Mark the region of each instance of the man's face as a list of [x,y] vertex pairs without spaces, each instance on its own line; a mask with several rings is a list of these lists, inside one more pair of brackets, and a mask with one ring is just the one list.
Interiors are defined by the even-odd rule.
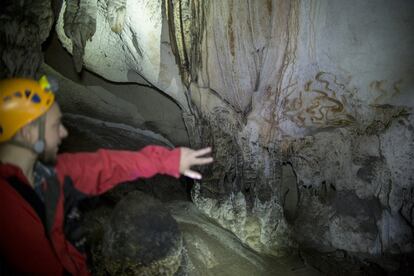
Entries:
[[45,131],[45,143],[46,141],[45,151],[42,161],[46,163],[52,163],[56,162],[58,150],[62,140],[68,135],[68,132],[61,122],[62,115],[59,107],[57,103],[54,103],[51,108],[46,114]]

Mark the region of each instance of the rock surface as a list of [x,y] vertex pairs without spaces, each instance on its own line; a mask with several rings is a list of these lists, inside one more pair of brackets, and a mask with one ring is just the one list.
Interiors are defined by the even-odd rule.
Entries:
[[178,201],[168,202],[168,207],[174,217],[177,221],[182,232],[187,260],[182,269],[184,275],[280,275],[293,276],[298,275],[316,276],[321,274],[318,271],[307,265],[295,254],[289,256],[284,258],[277,258],[260,254],[242,245],[236,236],[232,233],[226,230],[199,211],[194,204],[188,202]]
[[[414,41],[413,1],[297,1],[279,0],[238,2],[234,1],[138,1],[70,0],[64,2],[57,24],[57,31],[63,45],[74,55],[77,67],[83,66],[110,80],[118,82],[145,82],[164,92],[180,106],[191,146],[213,145],[216,162],[205,169],[203,182],[194,186],[192,197],[197,207],[224,227],[235,233],[241,241],[257,251],[275,255],[285,254],[297,247],[309,247],[320,251],[343,250],[350,254],[369,254],[373,256],[413,252],[414,199],[413,116],[414,53],[411,49]],[[25,9],[14,0],[12,12],[6,8],[1,18],[6,43],[1,54],[5,75],[24,74],[31,75],[38,70],[40,44],[50,28],[50,9],[43,0],[33,8],[34,2],[28,1]],[[134,114],[127,116],[121,111],[120,121],[133,124],[132,129],[136,130],[141,119],[130,105],[121,103]],[[142,132],[118,126],[120,137]],[[109,118],[103,109],[93,111],[105,121]],[[79,114],[92,106],[79,101]],[[33,44],[36,54],[20,55]],[[13,20],[13,13],[24,18],[22,25]],[[119,137],[110,142],[121,143]],[[107,93],[101,103],[110,98]],[[21,37],[30,39],[21,43]],[[72,117],[81,120],[78,113]]]
[[[143,1],[126,2],[122,34],[116,34],[105,20],[109,11],[104,1],[98,1],[97,16],[97,32],[85,46],[84,64],[88,68],[113,81],[125,81],[132,70],[175,99],[183,111],[183,117],[193,146],[214,145],[215,164],[209,168],[202,183],[195,185],[192,196],[198,208],[235,234],[244,242],[256,250],[276,255],[285,254],[298,245],[311,246],[319,250],[334,249],[375,254],[413,251],[413,223],[411,191],[413,187],[413,129],[411,115],[414,104],[410,95],[413,83],[414,57],[410,47],[413,42],[412,3],[401,1],[379,4],[375,1],[276,1],[260,1],[237,3],[233,1]],[[70,50],[72,42],[63,33],[64,21],[59,20],[57,30],[64,46]],[[139,18],[142,24],[132,24]]]
[[[295,253],[288,257],[278,258],[262,255],[244,246],[235,235],[224,229],[199,211],[192,203],[184,201],[170,201],[160,209],[167,208],[175,220],[172,225],[178,224],[181,233],[177,233],[174,228],[170,233],[175,233],[182,238],[183,243],[173,248],[181,249],[182,258],[178,270],[174,272],[177,266],[173,265],[164,270],[162,262],[154,262],[150,269],[131,260],[140,260],[143,256],[138,256],[142,248],[147,248],[149,252],[145,253],[145,258],[153,252],[158,247],[145,242],[153,238],[158,239],[166,234],[162,230],[171,227],[160,228],[166,221],[161,222],[157,220],[160,210],[156,210],[155,218],[148,218],[147,215],[154,215],[150,212],[141,216],[139,215],[151,208],[153,200],[147,196],[133,192],[123,199],[118,205],[110,207],[107,203],[94,208],[88,211],[85,225],[89,232],[89,239],[92,243],[93,271],[96,275],[104,275],[109,272],[112,276],[121,273],[132,275],[174,275],[178,276],[213,275],[258,275],[319,276],[319,272],[303,262]],[[143,237],[139,234],[146,230],[132,228],[142,217],[146,217],[145,222],[152,225],[152,230]],[[110,255],[119,257],[116,262],[113,257],[103,257],[105,251],[108,246],[112,249]],[[124,228],[119,226],[128,220],[128,224]],[[127,200],[133,200],[127,206],[123,205]],[[123,247],[126,239],[128,245]],[[113,242],[109,246],[108,239]],[[116,212],[122,210],[122,215]],[[109,238],[108,234],[115,234]],[[142,203],[137,203],[139,198]],[[114,220],[118,221],[114,226]]]
[[173,275],[178,269],[181,264],[183,246],[181,233],[176,222],[165,207],[160,202],[148,196],[141,192],[131,192],[117,204],[112,213],[109,221],[103,229],[104,232],[102,244],[103,266],[101,269],[110,273],[110,275]]
[[43,62],[43,54],[41,45],[48,37],[54,21],[51,1],[47,0],[36,0],[24,1],[4,0],[1,5],[0,20],[0,78],[17,76],[22,77],[39,77],[38,72]]

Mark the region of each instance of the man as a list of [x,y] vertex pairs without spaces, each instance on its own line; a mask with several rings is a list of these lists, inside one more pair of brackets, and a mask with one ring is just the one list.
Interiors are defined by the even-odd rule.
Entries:
[[61,112],[53,94],[51,85],[44,76],[39,82],[28,79],[11,79],[0,81],[0,255],[13,270],[23,273],[61,275],[67,272],[74,275],[89,275],[85,255],[82,251],[83,241],[76,231],[76,206],[78,201],[88,195],[99,195],[121,182],[128,181],[141,177],[150,177],[158,173],[179,177],[180,173],[192,178],[200,179],[201,175],[190,167],[210,163],[214,160],[210,157],[201,157],[211,152],[210,148],[195,150],[184,148],[169,149],[158,146],[149,146],[137,152],[125,151],[101,150],[94,153],[57,154],[60,143],[69,134],[61,122]]

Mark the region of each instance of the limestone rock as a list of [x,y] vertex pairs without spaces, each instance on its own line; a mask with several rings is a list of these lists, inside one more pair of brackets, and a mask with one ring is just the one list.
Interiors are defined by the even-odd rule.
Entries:
[[[299,215],[296,219],[294,225],[295,237],[306,247],[317,248],[321,251],[340,249],[350,252],[362,252],[377,255],[386,253],[391,254],[401,254],[413,251],[413,217],[407,211],[414,203],[411,197],[413,168],[414,161],[413,154],[414,150],[412,125],[414,116],[408,115],[390,121],[387,128],[374,135],[357,134],[341,131],[333,131],[316,134],[310,143],[306,144],[298,142],[295,146],[290,159],[297,175],[297,180],[300,196],[298,211]],[[398,146],[391,146],[398,140]],[[400,171],[404,167],[404,174]]]
[[[375,1],[289,1],[285,0],[259,1],[148,1],[126,1],[123,31],[119,34],[113,32],[107,17],[107,1],[98,1],[97,32],[85,46],[84,64],[87,68],[113,81],[133,80],[132,74],[138,74],[173,98],[181,108],[192,146],[213,145],[216,162],[207,169],[202,183],[196,184],[192,194],[195,205],[206,214],[234,233],[245,243],[256,250],[276,255],[285,253],[299,244],[322,250],[342,250],[375,254],[413,251],[413,151],[412,96],[414,57],[412,52],[414,22],[412,18],[413,2],[395,1],[379,4]],[[288,186],[296,195],[295,209],[291,216],[284,211]],[[56,27],[62,43],[70,52],[71,42],[63,32],[65,23],[60,19]],[[283,168],[287,164],[292,167],[290,172]]]
[[7,0],[2,2],[0,17],[0,78],[17,76],[22,77],[39,77],[38,72],[43,61],[43,55],[41,45],[48,37],[53,24],[53,14],[51,5],[51,1],[46,0],[40,1],[19,1]]
[[295,253],[286,258],[277,258],[260,254],[244,246],[236,236],[232,233],[223,228],[197,209],[195,205],[190,202],[178,201],[172,201],[167,205],[173,216],[177,221],[182,232],[187,260],[182,269],[184,275],[246,275],[284,275],[288,276],[301,275],[315,276],[320,275],[318,271],[307,265],[302,262]]
[[[88,15],[84,18],[79,16],[79,20],[85,20],[91,18],[86,25],[76,30],[76,40],[72,39],[66,32],[68,22],[65,18],[66,10],[70,8],[69,4],[75,1],[64,1],[57,23],[56,30],[63,45],[73,55],[75,50],[79,48],[84,50],[82,62],[85,67],[109,80],[117,82],[132,82],[137,80],[137,75],[145,78],[146,82],[155,86],[173,98],[182,109],[188,110],[188,103],[180,77],[169,44],[168,30],[163,20],[162,1],[143,0],[137,1],[131,1],[83,0],[78,7],[80,13]],[[113,29],[120,30],[122,24],[122,32],[114,32]],[[96,29],[87,27],[91,25]],[[91,7],[85,4],[93,4]],[[92,13],[94,17],[88,16]]]
[[176,222],[171,216],[165,207],[158,201],[139,192],[132,192],[118,203],[112,213],[110,221],[105,227],[102,248],[102,253],[104,258],[105,268],[111,275],[127,274],[130,275],[173,275],[178,269],[181,264],[183,246],[181,233]]

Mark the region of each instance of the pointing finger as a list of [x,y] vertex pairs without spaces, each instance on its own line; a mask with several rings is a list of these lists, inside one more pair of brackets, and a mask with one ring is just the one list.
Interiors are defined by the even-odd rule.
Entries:
[[203,156],[204,155],[211,152],[211,147],[206,147],[208,148],[205,148],[198,150],[193,153],[195,157]]
[[194,160],[192,165],[201,165],[208,164],[212,162],[213,162],[213,158],[211,157],[207,157],[209,158],[198,158]]
[[195,179],[201,179],[202,177],[200,173],[190,170],[188,170],[184,172],[184,175],[190,178]]

